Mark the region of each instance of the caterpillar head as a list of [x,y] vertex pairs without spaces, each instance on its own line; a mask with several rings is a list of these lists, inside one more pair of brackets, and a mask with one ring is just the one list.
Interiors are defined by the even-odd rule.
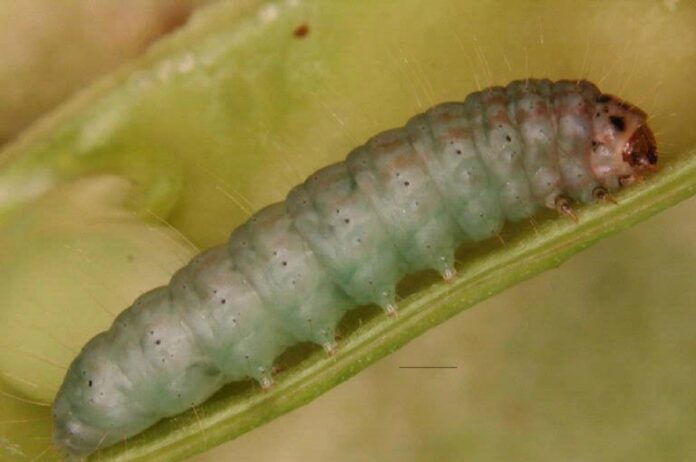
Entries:
[[658,159],[656,141],[654,136],[647,124],[647,116],[642,110],[616,97],[609,95],[601,95],[596,99],[593,117],[593,136],[591,157],[591,164],[594,172],[598,179],[609,189],[616,189],[641,179],[644,174],[654,170]]

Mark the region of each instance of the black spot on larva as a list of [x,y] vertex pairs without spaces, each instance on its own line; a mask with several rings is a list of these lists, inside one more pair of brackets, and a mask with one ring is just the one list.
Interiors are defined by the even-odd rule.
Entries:
[[600,96],[596,98],[596,102],[601,103],[606,103],[610,101],[611,101],[611,96],[607,95],[600,95]]
[[459,149],[457,149],[456,152],[457,155],[461,155],[462,153],[463,152]]
[[344,222],[347,224],[351,223],[350,222],[350,219],[346,218],[345,220],[344,218]]
[[595,116],[596,117],[600,117],[601,113],[600,115],[600,112],[597,112]]
[[91,387],[93,386],[93,381],[91,380],[88,381],[88,386]]
[[156,345],[160,345],[161,344],[161,340],[159,339],[158,338],[155,342]]
[[619,132],[623,132],[625,129],[625,121],[623,117],[617,116],[610,116],[610,122]]
[[154,331],[152,330],[150,330],[149,333],[150,335],[154,335]]
[[222,304],[226,304],[226,299],[222,298],[224,299],[221,299],[220,303]]
[[287,261],[283,261],[282,264],[285,268],[288,264],[288,263]]
[[406,181],[402,184],[407,187],[410,186],[410,182],[408,181]]
[[508,135],[506,135],[506,141],[511,142],[511,137]]

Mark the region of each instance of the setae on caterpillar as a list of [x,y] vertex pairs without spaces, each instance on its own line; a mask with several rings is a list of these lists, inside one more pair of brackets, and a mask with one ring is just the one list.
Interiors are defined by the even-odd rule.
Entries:
[[435,268],[446,281],[454,276],[454,252],[462,242],[481,241],[495,236],[506,222],[529,218],[544,206],[575,219],[570,202],[611,201],[611,193],[638,180],[644,172],[653,170],[657,160],[656,143],[643,111],[613,96],[602,94],[590,81],[554,81],[529,79],[472,93],[461,103],[444,103],[412,118],[404,127],[385,131],[351,152],[344,161],[322,168],[290,192],[284,202],[267,206],[233,231],[228,242],[202,253],[174,275],[169,284],[144,294],[118,316],[109,329],[90,340],[71,365],[53,405],[54,443],[72,456],[85,455],[136,434],[165,417],[178,414],[206,400],[225,383],[251,377],[266,388],[272,385],[271,369],[275,359],[292,344],[308,341],[321,345],[330,355],[335,349],[334,330],[346,311],[363,304],[378,304],[391,316],[396,315],[395,286],[408,273]]

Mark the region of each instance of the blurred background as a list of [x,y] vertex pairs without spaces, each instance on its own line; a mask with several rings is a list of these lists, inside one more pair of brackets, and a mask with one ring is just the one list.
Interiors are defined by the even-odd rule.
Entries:
[[[696,147],[696,91],[688,78],[696,69],[696,6],[686,1],[530,2],[374,1],[351,5],[319,0],[276,2],[190,0],[100,1],[1,0],[0,9],[0,144],[0,163],[0,460],[57,460],[48,446],[50,426],[44,405],[51,400],[75,351],[141,292],[162,282],[198,249],[220,242],[247,211],[278,199],[307,173],[341,157],[352,147],[379,130],[395,126],[434,102],[459,99],[477,88],[522,77],[586,77],[640,105],[652,116],[663,152],[663,169]],[[308,405],[191,460],[324,461],[521,460],[696,461],[696,285],[696,202],[692,199],[596,245],[560,266],[463,312]],[[414,365],[449,365],[455,369],[402,369]],[[292,35],[302,25],[308,26],[306,37]]]
[[149,44],[184,24],[195,9],[213,0],[127,0],[121,1],[103,0],[89,1],[69,0],[58,2],[42,0],[1,0],[0,5],[0,52],[4,60],[0,70],[0,143],[6,143],[37,118],[106,72],[143,53]]

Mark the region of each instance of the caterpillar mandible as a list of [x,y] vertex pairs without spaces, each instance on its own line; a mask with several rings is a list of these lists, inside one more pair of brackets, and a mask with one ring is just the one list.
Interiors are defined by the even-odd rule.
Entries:
[[396,314],[395,286],[408,273],[435,268],[446,281],[455,275],[454,252],[462,242],[481,241],[495,236],[507,221],[521,221],[546,206],[574,218],[572,200],[583,204],[612,200],[611,193],[640,179],[657,164],[657,146],[643,111],[617,97],[603,94],[589,81],[557,81],[528,79],[472,93],[462,102],[443,103],[411,118],[404,127],[379,133],[339,162],[317,171],[289,193],[285,201],[264,208],[232,232],[228,242],[200,254],[173,276],[169,284],[144,294],[117,317],[110,328],[89,341],[71,365],[53,404],[54,443],[72,456],[85,455],[140,432],[164,417],[178,414],[206,400],[225,383],[251,377],[265,388],[272,386],[272,363],[289,346],[306,340],[321,345],[330,355],[336,348],[334,328],[347,311],[360,305],[377,304],[392,316]]

